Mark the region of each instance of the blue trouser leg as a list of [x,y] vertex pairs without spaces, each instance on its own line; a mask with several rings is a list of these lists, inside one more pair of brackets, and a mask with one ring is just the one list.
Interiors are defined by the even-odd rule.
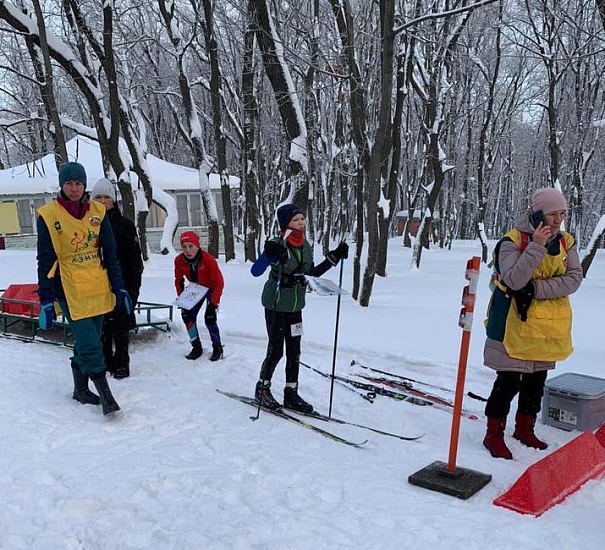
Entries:
[[85,375],[104,372],[105,368],[105,364],[101,340],[101,336],[103,320],[103,315],[96,316],[78,320],[71,319],[67,302],[63,299],[59,299],[59,304],[66,317],[74,338],[74,362],[79,368],[81,372]]

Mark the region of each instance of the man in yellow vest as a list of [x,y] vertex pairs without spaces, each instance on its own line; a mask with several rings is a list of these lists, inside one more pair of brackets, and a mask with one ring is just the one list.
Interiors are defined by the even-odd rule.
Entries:
[[[103,204],[89,200],[86,188],[87,179],[84,167],[76,162],[69,162],[60,166],[59,173],[60,192],[56,199],[38,209],[37,230],[38,292],[41,306],[39,325],[42,330],[50,329],[56,317],[54,301],[57,301],[68,322],[74,337],[74,355],[72,359],[72,370],[74,382],[73,398],[82,404],[101,404],[104,416],[120,411],[107,383],[101,339],[103,315],[113,310],[115,306],[123,308],[128,312],[132,312],[132,303],[125,287],[116,254],[116,245],[113,233]],[[99,397],[88,389],[89,377],[97,389]]]

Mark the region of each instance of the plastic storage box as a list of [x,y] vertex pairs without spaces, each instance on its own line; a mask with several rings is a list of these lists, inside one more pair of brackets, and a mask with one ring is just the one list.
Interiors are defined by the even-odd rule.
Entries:
[[567,430],[578,430],[583,431],[597,429],[605,420],[605,379],[574,373],[565,373],[546,381],[542,407],[542,423]]

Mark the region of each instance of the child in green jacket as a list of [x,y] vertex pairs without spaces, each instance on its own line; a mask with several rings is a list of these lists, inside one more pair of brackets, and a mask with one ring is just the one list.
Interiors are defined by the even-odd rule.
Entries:
[[284,204],[277,209],[277,216],[281,236],[266,241],[263,253],[250,269],[254,276],[261,276],[270,265],[271,269],[268,279],[264,286],[261,299],[265,312],[265,318],[268,336],[267,352],[260,371],[260,375],[255,390],[255,396],[262,406],[272,409],[281,408],[280,404],[271,393],[271,380],[276,367],[283,356],[284,344],[286,349],[286,382],[284,392],[284,407],[307,413],[313,412],[313,407],[298,395],[298,382],[301,339],[303,331],[302,310],[305,306],[306,284],[304,275],[319,277],[341,260],[348,258],[348,245],[343,242],[335,249],[327,253],[323,262],[316,266],[313,262],[311,246],[305,237],[305,217],[303,211],[293,204]]

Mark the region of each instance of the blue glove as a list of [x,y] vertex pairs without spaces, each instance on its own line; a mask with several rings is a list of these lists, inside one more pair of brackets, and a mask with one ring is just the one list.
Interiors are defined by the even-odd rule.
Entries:
[[40,330],[49,330],[52,326],[57,317],[56,314],[53,301],[49,299],[41,299],[41,307],[38,320]]
[[127,314],[131,314],[133,311],[133,305],[130,296],[125,288],[120,288],[113,291],[116,297],[116,307],[119,309],[123,309]]

